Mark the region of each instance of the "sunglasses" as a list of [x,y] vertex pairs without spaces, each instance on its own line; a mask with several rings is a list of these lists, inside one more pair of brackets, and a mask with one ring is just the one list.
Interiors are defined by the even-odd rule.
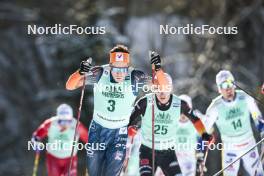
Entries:
[[68,125],[72,123],[72,120],[60,120],[62,119],[58,120],[58,124],[63,126]]
[[70,112],[68,111],[61,111],[57,114],[60,115],[70,115]]
[[115,72],[118,73],[116,72],[121,73],[127,73],[128,71],[128,67],[113,67],[112,65],[111,70],[113,72]]
[[231,82],[227,81],[229,82],[226,81],[220,84],[220,88],[223,89],[234,88],[235,87],[234,82]]

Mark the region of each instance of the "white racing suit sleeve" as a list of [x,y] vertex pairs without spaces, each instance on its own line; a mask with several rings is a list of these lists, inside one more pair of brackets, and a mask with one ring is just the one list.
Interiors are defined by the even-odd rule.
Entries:
[[255,101],[252,97],[248,96],[246,98],[248,107],[252,117],[254,120],[254,121],[262,119],[262,115]]
[[212,130],[212,128],[217,119],[218,115],[216,108],[211,105],[210,105],[207,110],[205,115],[197,111],[196,113],[197,113],[196,115],[200,118],[205,127],[206,131],[210,134]]

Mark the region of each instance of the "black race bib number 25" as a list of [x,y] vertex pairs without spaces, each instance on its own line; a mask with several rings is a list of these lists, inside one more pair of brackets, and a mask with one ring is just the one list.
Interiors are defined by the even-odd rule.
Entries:
[[155,125],[154,128],[154,134],[162,134],[163,135],[167,134],[168,130],[167,128],[169,127],[166,125]]
[[108,100],[109,106],[107,108],[108,111],[113,112],[115,110],[115,106],[116,102],[113,100]]

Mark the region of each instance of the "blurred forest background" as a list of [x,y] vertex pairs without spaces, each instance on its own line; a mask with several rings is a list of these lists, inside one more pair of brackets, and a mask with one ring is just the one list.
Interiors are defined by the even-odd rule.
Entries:
[[[31,137],[32,132],[36,129],[41,122],[55,114],[56,107],[63,102],[69,103],[77,111],[80,95],[80,90],[70,91],[65,90],[65,83],[69,75],[79,67],[79,62],[89,56],[92,56],[96,65],[108,63],[108,52],[115,44],[120,43],[127,45],[130,49],[134,66],[146,72],[150,73],[148,54],[149,49],[157,50],[163,58],[164,69],[173,76],[176,94],[186,93],[194,99],[194,106],[204,113],[212,98],[218,95],[215,83],[215,74],[222,68],[231,70],[235,76],[240,86],[253,93],[259,98],[264,99],[259,94],[259,88],[264,80],[263,70],[264,66],[264,0],[185,0],[115,0],[63,0],[59,1],[49,0],[0,0],[0,116],[1,120],[0,127],[1,140],[0,145],[0,175],[31,175],[34,157],[34,151],[27,151],[27,142]],[[197,25],[207,24],[214,26],[238,26],[238,35],[159,35],[159,24],[168,24],[175,26],[185,26],[188,22]],[[52,26],[56,24],[69,25],[74,24],[82,26],[106,26],[106,35],[27,35],[27,27],[30,23],[42,26]],[[87,87],[81,121],[88,126],[92,113],[92,89]],[[208,160],[208,175],[213,174],[220,166],[219,152],[210,152]],[[79,172],[82,176],[85,171],[85,151],[79,153]],[[39,174],[45,175],[44,153],[42,153]]]

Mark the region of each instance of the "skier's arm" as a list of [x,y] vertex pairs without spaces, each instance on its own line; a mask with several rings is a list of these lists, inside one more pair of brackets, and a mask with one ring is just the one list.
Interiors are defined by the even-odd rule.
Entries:
[[90,72],[85,76],[80,74],[80,69],[79,69],[72,74],[68,79],[66,83],[66,89],[71,90],[77,89],[83,85],[84,78],[86,77],[86,85],[89,84],[97,83],[98,81],[101,77],[103,72],[103,68],[99,66],[94,66],[96,67],[90,68],[92,69],[88,71]]
[[248,96],[247,95],[246,101],[247,99],[247,103],[251,116],[253,119],[255,123],[255,124],[259,131],[264,131],[264,126],[263,121],[264,123],[263,117],[255,101],[252,97]]
[[133,94],[136,96],[138,96],[140,91],[141,91],[143,86],[147,83],[148,77],[144,74],[145,73],[139,70],[133,70],[131,73],[131,82]]
[[85,143],[89,142],[88,141],[88,131],[86,127],[80,122],[79,121],[78,132],[80,136],[80,140]]
[[255,102],[255,101],[252,97],[248,96],[247,96],[246,101],[247,99],[247,104],[252,117],[255,121],[257,119],[262,119],[262,115],[256,103]]
[[51,121],[51,119],[48,119],[44,121],[33,133],[32,137],[36,138],[37,140],[41,140],[46,137],[47,137],[48,131],[51,124],[52,119]]
[[79,70],[76,71],[72,74],[71,74],[66,83],[66,89],[71,90],[77,89],[77,88],[81,87],[84,79],[84,75],[80,75]]
[[151,57],[151,61],[152,67],[153,68],[155,72],[155,76],[157,77],[158,85],[161,86],[161,91],[166,90],[167,87],[168,89],[169,84],[168,80],[165,75],[163,70],[162,69],[161,63],[161,59],[160,55],[156,52],[152,52],[150,56]]
[[218,112],[216,108],[216,107],[211,104],[208,108],[206,112],[206,115],[200,113],[199,115],[199,113],[197,114],[198,116],[202,121],[205,126],[207,132],[212,133],[213,133],[214,129],[213,127],[218,117]]
[[132,112],[131,117],[130,115],[130,120],[128,126],[136,125],[141,119],[140,119],[143,114],[144,116],[147,104],[147,98],[145,97],[141,99],[136,103],[136,104],[133,111]]
[[183,113],[186,117],[190,118],[189,119],[193,124],[200,136],[208,135],[206,131],[205,127],[200,118],[196,116],[194,112],[188,105],[185,101],[181,100],[181,113]]

